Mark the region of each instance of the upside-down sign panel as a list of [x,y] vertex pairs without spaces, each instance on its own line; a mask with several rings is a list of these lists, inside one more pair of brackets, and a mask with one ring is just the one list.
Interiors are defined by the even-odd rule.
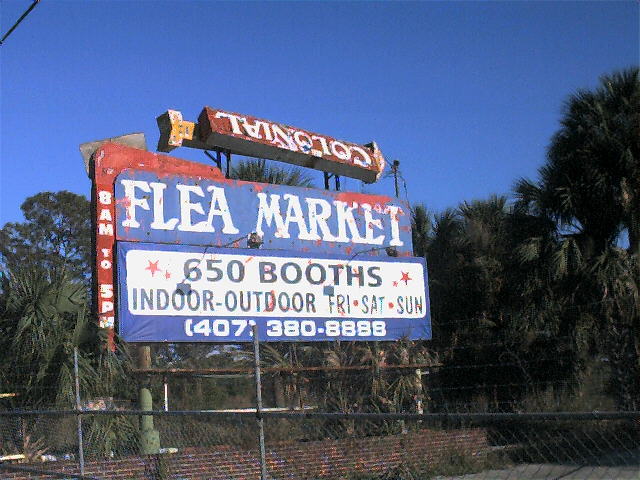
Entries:
[[161,134],[158,145],[158,151],[168,152],[181,145],[195,148],[223,150],[237,154],[275,160],[359,179],[368,183],[374,182],[381,176],[385,166],[385,159],[375,142],[363,145],[336,139],[330,136],[316,133],[296,127],[251,116],[209,107],[205,107],[200,115],[197,123],[183,121],[181,112],[170,110],[157,118]]
[[404,337],[414,339],[431,337],[425,265],[423,259],[361,256],[354,258],[342,256],[247,249],[233,249],[176,245],[121,242],[118,246],[119,306],[120,335],[131,342],[243,342],[251,340],[251,324],[257,324],[261,341],[389,340]]

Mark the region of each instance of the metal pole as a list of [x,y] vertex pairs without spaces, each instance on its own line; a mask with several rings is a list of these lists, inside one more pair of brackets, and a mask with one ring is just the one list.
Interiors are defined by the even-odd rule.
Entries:
[[[141,430],[140,443],[140,454],[147,455],[158,454],[160,447],[160,440],[159,433],[154,427],[154,420],[152,415],[142,415],[140,421]],[[143,411],[152,411],[152,398],[148,376],[140,379],[141,383],[139,391],[139,409]],[[141,345],[138,348],[138,368],[151,368],[151,352],[149,346]]]
[[205,155],[215,163],[218,169],[222,170],[221,161],[221,156],[220,151],[216,151],[216,157],[213,157],[209,151],[205,150],[204,151]]
[[329,190],[330,188],[329,180],[330,176],[329,173],[325,172],[323,172],[324,178],[324,186],[326,190]]
[[228,179],[230,178],[230,170],[231,156],[231,152],[227,151],[226,154],[226,167],[225,178]]
[[419,415],[424,413],[423,402],[423,392],[422,373],[421,369],[417,368],[415,372],[417,378],[417,382],[416,384],[417,388],[416,397],[416,411]]
[[[83,416],[77,414],[77,425],[78,447],[78,456],[80,468],[80,474],[84,476],[85,472],[84,454],[83,447],[82,417]],[[78,355],[78,351],[77,347],[74,347],[74,366],[75,388],[75,397],[76,411],[80,411],[81,409],[80,389],[79,378]]]
[[258,330],[257,325],[253,324],[252,326],[254,355],[255,376],[256,396],[256,416],[258,424],[259,432],[260,459],[261,469],[261,480],[267,480],[266,459],[264,432],[264,423],[262,413],[261,377],[260,366],[259,345]]
[[392,170],[394,178],[395,195],[397,199],[398,197],[399,199],[399,195],[398,174],[399,166],[400,162],[398,160],[394,160],[392,164]]

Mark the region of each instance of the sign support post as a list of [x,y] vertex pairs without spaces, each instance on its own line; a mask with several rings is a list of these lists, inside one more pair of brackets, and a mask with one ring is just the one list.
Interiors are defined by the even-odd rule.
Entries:
[[261,382],[260,360],[258,331],[258,326],[253,323],[252,327],[254,354],[255,380],[256,394],[256,414],[259,431],[259,439],[261,474],[261,480],[267,480],[265,443],[264,434],[264,421],[262,415],[262,405]]
[[164,411],[168,411],[168,380],[167,376],[163,376],[164,397]]

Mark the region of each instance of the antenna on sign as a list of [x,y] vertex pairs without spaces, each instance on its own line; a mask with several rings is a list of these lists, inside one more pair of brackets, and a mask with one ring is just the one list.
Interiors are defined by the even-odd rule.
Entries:
[[400,198],[400,180],[402,181],[405,195],[405,199],[408,203],[409,199],[408,200],[407,184],[405,179],[403,176],[399,167],[401,162],[397,159],[392,161],[390,165],[390,170],[384,173],[384,178],[388,178],[389,176],[393,176],[394,180],[394,190],[396,198]]
[[396,159],[397,160],[393,160],[391,168],[392,173],[394,177],[394,184],[395,194],[396,198],[399,198],[399,189],[398,180],[399,166],[400,162]]

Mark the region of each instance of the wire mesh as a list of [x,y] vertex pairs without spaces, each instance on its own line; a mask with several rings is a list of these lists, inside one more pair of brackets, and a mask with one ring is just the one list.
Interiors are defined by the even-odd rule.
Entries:
[[[640,412],[617,400],[611,388],[612,368],[606,358],[596,357],[583,365],[581,378],[575,378],[553,354],[518,355],[501,341],[455,343],[440,351],[423,342],[400,341],[391,343],[372,342],[260,345],[266,478],[277,480],[306,480],[531,479],[640,479]],[[252,351],[246,346],[155,347],[156,371],[138,372],[113,390],[96,390],[100,396],[81,395],[80,412],[32,406],[29,398],[43,398],[71,408],[76,404],[45,384],[27,388],[17,384],[7,388],[17,396],[2,400],[0,411],[0,479],[14,480],[56,478],[234,480],[262,478]],[[156,411],[144,413],[135,410],[140,386],[151,390]],[[148,455],[149,421],[141,422],[142,417],[153,418],[152,430],[160,438],[159,448]],[[79,449],[81,437],[84,456],[84,477],[80,476]],[[78,435],[78,416],[82,419],[82,437]],[[169,367],[183,367],[172,374]]]
[[[279,412],[263,414],[266,439],[266,463],[268,478],[277,479],[484,479],[637,479],[640,472],[640,413],[488,414],[360,414]],[[259,449],[255,413],[226,413],[201,411],[153,412],[154,428],[160,433],[161,447],[158,454],[140,455],[140,412],[132,411],[83,412],[85,475],[92,479],[260,479]],[[56,478],[46,473],[57,473],[59,478],[80,478],[77,458],[76,413],[69,411],[0,412],[1,453],[6,460],[0,464],[0,479]]]

